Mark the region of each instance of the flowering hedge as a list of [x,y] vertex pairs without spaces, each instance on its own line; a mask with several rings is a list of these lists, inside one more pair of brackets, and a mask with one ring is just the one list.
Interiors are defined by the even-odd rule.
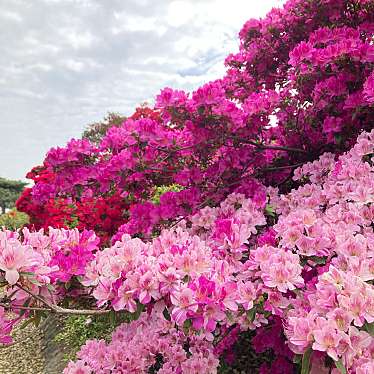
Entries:
[[[9,343],[11,327],[24,318],[40,319],[48,312],[71,314],[99,314],[128,313],[132,322],[122,325],[114,331],[111,342],[96,340],[87,342],[80,350],[77,362],[70,362],[64,373],[214,373],[236,363],[236,346],[246,331],[255,331],[251,343],[258,354],[271,348],[275,359],[260,364],[260,373],[291,373],[298,369],[303,373],[370,373],[374,371],[374,173],[374,133],[372,122],[374,99],[374,1],[290,0],[280,9],[273,9],[263,20],[249,20],[240,31],[240,51],[226,59],[227,72],[224,78],[206,84],[190,94],[169,88],[162,90],[154,108],[141,108],[121,125],[110,128],[99,143],[73,139],[63,148],[52,148],[41,167],[35,168],[29,175],[36,183],[19,200],[17,207],[31,215],[31,226],[40,231],[0,232],[0,268],[7,291],[0,320],[2,343]],[[9,320],[4,312],[5,308],[19,313],[17,318]]]

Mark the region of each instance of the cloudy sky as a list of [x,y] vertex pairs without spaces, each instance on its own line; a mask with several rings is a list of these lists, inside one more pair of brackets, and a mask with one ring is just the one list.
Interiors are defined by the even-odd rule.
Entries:
[[86,125],[101,119],[110,111],[130,115],[139,103],[149,101],[165,86],[191,90],[203,83],[221,76],[224,72],[223,61],[228,53],[238,51],[237,35],[243,23],[250,18],[264,16],[273,6],[281,6],[283,0],[49,0],[0,0],[0,176],[15,179],[23,179],[28,170],[41,163],[47,150],[52,146],[63,145],[72,137],[79,137]]

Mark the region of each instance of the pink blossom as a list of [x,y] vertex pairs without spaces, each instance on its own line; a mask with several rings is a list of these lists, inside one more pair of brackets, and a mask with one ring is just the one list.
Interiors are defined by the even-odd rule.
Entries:
[[75,362],[69,362],[68,366],[64,369],[63,374],[92,374],[93,372],[91,368],[84,363],[84,361],[81,361],[79,360]]
[[241,282],[239,283],[238,284],[238,293],[239,297],[237,301],[241,304],[242,304],[245,310],[249,310],[253,308],[254,302],[256,298],[256,289],[255,285],[251,282]]
[[335,329],[332,324],[326,323],[321,326],[321,329],[313,330],[313,335],[315,340],[312,346],[312,348],[316,350],[325,352],[332,358],[336,361],[339,359],[338,354],[338,347],[340,342],[343,338],[343,334]]
[[260,264],[261,272],[261,277],[263,280],[265,285],[269,287],[276,287],[280,292],[284,292],[295,289],[303,284],[303,280],[301,276],[301,267],[299,263],[299,258],[297,255],[287,251],[280,251],[274,254],[269,258],[268,262],[264,262]]
[[175,307],[172,311],[172,316],[178,325],[182,325],[187,318],[188,318],[188,314],[192,312],[192,313],[196,312],[198,308],[198,304],[194,301],[193,296],[194,295],[192,290],[188,288],[185,288],[179,292],[175,292],[171,294],[171,301]]
[[135,291],[131,290],[129,286],[125,284],[124,284],[119,287],[119,288],[117,292],[117,295],[112,302],[113,309],[117,311],[119,310],[123,310],[124,309],[130,311],[131,313],[135,312],[137,308],[136,303],[133,296],[134,292]]
[[0,242],[0,269],[5,272],[5,278],[9,284],[14,285],[18,281],[21,271],[39,263],[39,256],[34,252],[30,246],[24,246],[20,244],[17,240],[11,239],[9,240],[5,240]]

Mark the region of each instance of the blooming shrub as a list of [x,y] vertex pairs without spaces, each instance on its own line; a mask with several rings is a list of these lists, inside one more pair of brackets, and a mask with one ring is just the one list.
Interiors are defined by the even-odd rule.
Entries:
[[102,244],[108,243],[110,239],[116,232],[118,227],[123,223],[125,212],[128,207],[128,205],[117,192],[108,196],[88,196],[82,197],[77,201],[70,198],[63,197],[54,199],[49,199],[44,205],[37,205],[32,200],[30,188],[26,188],[17,202],[18,209],[30,215],[30,221],[28,227],[35,230],[43,229],[47,230],[51,226],[57,228],[77,228],[80,230],[88,229],[95,230],[96,234],[100,237]]
[[[155,109],[140,108],[121,127],[113,126],[99,143],[90,143],[87,139],[73,140],[64,148],[54,148],[49,151],[42,167],[30,174],[36,183],[29,193],[29,206],[18,208],[27,212],[37,228],[63,223],[71,212],[64,207],[78,203],[84,205],[76,210],[84,209],[96,218],[94,206],[83,204],[86,198],[106,199],[114,194],[123,198],[123,204],[115,214],[106,216],[107,224],[100,230],[112,234],[122,224],[121,232],[147,235],[177,216],[191,213],[207,202],[218,203],[228,194],[236,191],[249,194],[256,186],[254,178],[267,185],[285,182],[284,190],[290,187],[288,181],[293,169],[302,163],[314,160],[326,151],[340,153],[349,149],[360,131],[371,129],[373,48],[372,41],[373,1],[309,1],[293,0],[286,3],[283,9],[274,9],[261,21],[249,20],[240,32],[240,51],[226,59],[227,73],[224,78],[206,84],[191,94],[166,88],[157,97]],[[182,191],[166,194],[158,207],[151,203],[155,188],[175,183],[184,186]],[[93,229],[92,223],[82,220],[82,226]],[[121,210],[129,210],[130,214],[121,215]]]
[[43,165],[29,174],[36,184],[19,199],[18,209],[27,211],[37,232],[24,229],[22,233],[7,231],[0,232],[0,268],[7,294],[2,307],[18,312],[18,318],[8,321],[3,313],[0,317],[2,339],[8,342],[11,325],[26,317],[39,319],[47,312],[70,314],[127,314],[131,322],[117,327],[110,342],[90,340],[80,349],[77,362],[70,362],[64,373],[215,373],[241,361],[238,345],[245,343],[250,352],[273,356],[258,364],[259,373],[371,373],[374,369],[374,197],[373,62],[374,2],[366,0],[290,0],[280,9],[274,9],[262,20],[249,20],[240,31],[240,51],[226,59],[227,72],[224,78],[206,84],[190,94],[167,88],[157,96],[155,108],[140,109],[120,126],[109,128],[100,142],[74,138],[63,148],[49,150]]
[[137,320],[126,325],[122,325],[115,330],[112,336],[112,341],[107,346],[103,340],[87,342],[78,354],[80,358],[76,363],[70,363],[64,372],[75,372],[80,367],[88,373],[109,370],[116,372],[145,372],[172,373],[215,373],[218,365],[218,360],[213,353],[211,345],[202,337],[196,335],[188,338],[184,333],[173,327],[173,323],[166,320],[162,314],[158,315],[155,309],[150,315],[144,314]]

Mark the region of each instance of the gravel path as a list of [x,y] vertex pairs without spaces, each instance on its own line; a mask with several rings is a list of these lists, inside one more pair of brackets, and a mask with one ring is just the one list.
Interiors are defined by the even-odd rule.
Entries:
[[63,320],[55,316],[50,316],[43,321],[37,329],[32,323],[22,329],[18,326],[15,327],[12,334],[15,344],[7,347],[0,347],[0,374],[61,374],[66,364],[64,361],[64,353],[66,350],[54,341],[54,336],[60,331]]
[[0,347],[0,374],[46,374],[44,371],[45,361],[42,352],[42,332],[31,324],[23,329],[16,327],[15,328],[12,335],[16,343],[8,347]]

